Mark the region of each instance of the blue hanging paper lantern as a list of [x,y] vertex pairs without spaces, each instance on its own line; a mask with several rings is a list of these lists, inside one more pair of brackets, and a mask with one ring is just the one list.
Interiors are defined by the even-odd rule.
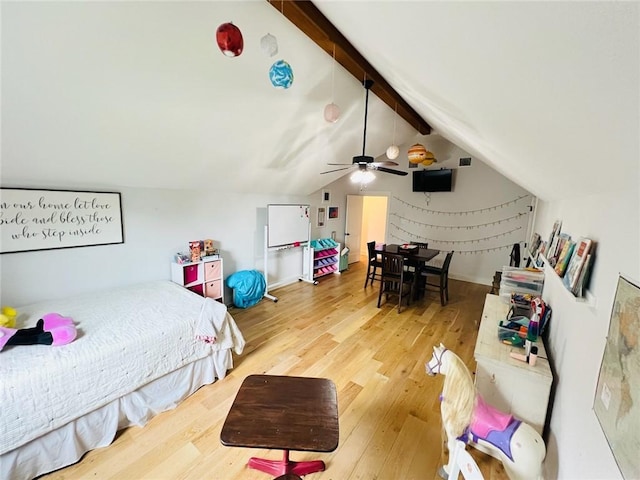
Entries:
[[290,65],[286,61],[282,60],[277,60],[271,67],[269,71],[269,77],[271,82],[274,87],[279,88],[288,89],[292,85],[294,77],[292,69]]

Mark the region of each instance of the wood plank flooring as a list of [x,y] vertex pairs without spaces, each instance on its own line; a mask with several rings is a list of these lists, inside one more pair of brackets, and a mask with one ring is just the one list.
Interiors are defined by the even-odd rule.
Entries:
[[[438,293],[433,291],[398,314],[395,302],[376,308],[379,283],[364,289],[365,263],[352,264],[344,273],[323,278],[317,286],[299,282],[270,292],[279,298],[277,303],[265,299],[250,309],[230,309],[247,342],[243,355],[234,357],[235,367],[224,380],[202,388],[175,409],[158,415],[142,428],[132,427],[120,432],[111,446],[87,453],[79,463],[41,477],[45,479],[172,479],[269,480],[269,475],[245,467],[250,456],[281,459],[281,451],[223,447],[218,437],[224,420],[242,380],[252,373],[323,377],[332,378],[338,390],[340,434],[339,448],[331,453],[291,452],[291,460],[323,459],[327,465],[326,471],[312,474],[305,478],[316,480],[438,480],[437,470],[446,456],[441,450],[442,438],[438,396],[442,387],[443,377],[427,377],[425,368],[434,344],[441,342],[454,351],[474,370],[473,350],[485,295],[491,288],[487,286],[450,280],[450,302],[441,308]],[[475,450],[470,450],[487,480],[502,480],[507,478],[499,462]]]

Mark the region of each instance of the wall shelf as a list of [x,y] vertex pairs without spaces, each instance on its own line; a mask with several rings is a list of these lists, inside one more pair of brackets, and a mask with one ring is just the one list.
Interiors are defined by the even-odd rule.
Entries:
[[[597,304],[597,299],[589,290],[585,290],[585,295],[581,297],[576,297],[568,290],[561,277],[557,274],[544,255],[539,255],[544,265],[535,267],[538,268],[543,268],[545,273],[545,282],[548,279],[553,279],[552,282],[557,282],[557,283],[569,298],[578,303],[584,304],[593,308],[595,308]],[[536,265],[535,259],[528,253],[533,265]]]

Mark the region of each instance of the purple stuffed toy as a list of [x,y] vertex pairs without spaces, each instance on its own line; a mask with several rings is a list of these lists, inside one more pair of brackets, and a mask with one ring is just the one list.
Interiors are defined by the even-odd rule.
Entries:
[[48,313],[38,320],[35,327],[19,329],[0,327],[0,350],[9,345],[32,345],[37,344],[58,346],[67,344],[73,341],[77,335],[77,331],[72,319],[68,317],[64,317],[56,313]]

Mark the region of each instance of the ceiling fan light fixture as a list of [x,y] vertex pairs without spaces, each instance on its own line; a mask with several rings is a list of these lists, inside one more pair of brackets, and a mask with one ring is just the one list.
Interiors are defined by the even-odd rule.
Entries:
[[350,178],[353,183],[358,183],[362,185],[366,185],[370,183],[375,179],[375,175],[371,171],[364,169],[359,169],[352,174]]

